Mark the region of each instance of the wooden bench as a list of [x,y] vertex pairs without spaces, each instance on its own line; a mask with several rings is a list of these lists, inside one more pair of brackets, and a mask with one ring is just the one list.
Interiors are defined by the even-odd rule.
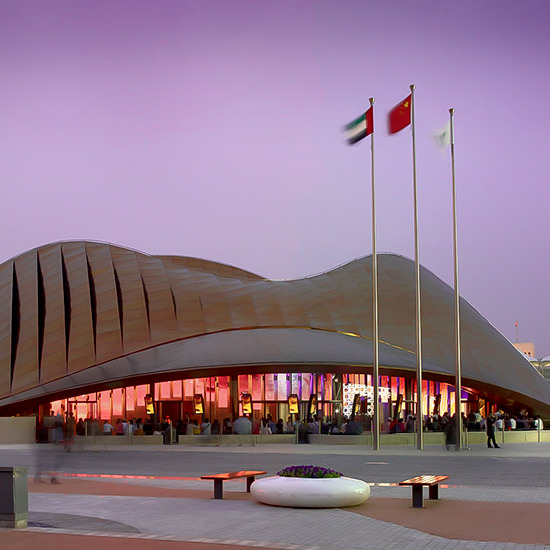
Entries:
[[223,499],[223,482],[229,480],[242,478],[246,478],[246,492],[250,492],[250,487],[255,480],[255,476],[258,475],[266,474],[266,471],[239,471],[235,472],[223,473],[201,476],[201,479],[208,480],[214,480],[214,499]]
[[449,478],[449,476],[433,475],[422,475],[400,482],[399,486],[412,486],[412,501],[413,507],[423,507],[423,486],[429,486],[429,499],[434,500],[439,499],[439,483]]

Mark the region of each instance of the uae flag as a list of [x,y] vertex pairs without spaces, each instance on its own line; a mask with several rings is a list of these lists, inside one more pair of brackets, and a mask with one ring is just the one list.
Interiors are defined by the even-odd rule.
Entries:
[[411,95],[407,97],[391,110],[388,116],[388,123],[389,133],[393,134],[401,130],[411,124]]
[[373,118],[373,107],[371,107],[362,115],[358,118],[347,125],[344,129],[345,130],[347,143],[351,145],[361,140],[367,136],[373,133],[374,129]]

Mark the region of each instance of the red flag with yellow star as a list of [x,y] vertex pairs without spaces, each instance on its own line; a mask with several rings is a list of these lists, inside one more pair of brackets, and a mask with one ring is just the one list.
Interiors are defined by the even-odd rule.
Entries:
[[393,134],[401,130],[411,124],[411,95],[407,97],[391,110],[388,116],[388,123],[389,133]]

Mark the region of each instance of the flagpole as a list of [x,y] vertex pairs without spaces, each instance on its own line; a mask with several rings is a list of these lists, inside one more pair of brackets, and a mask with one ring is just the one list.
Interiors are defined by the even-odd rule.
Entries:
[[412,139],[413,165],[413,183],[414,205],[414,235],[415,257],[415,294],[416,312],[415,316],[416,350],[416,372],[417,394],[417,450],[423,450],[423,429],[422,390],[423,385],[422,366],[422,347],[421,324],[420,280],[419,248],[418,229],[417,181],[416,158],[415,135],[415,113],[414,96],[415,84],[410,85],[411,95],[411,117]]
[[454,122],[454,108],[449,109],[450,117],[450,138],[451,156],[452,178],[453,212],[453,241],[454,263],[454,287],[455,309],[455,400],[456,425],[456,450],[462,449],[463,438],[462,434],[461,401],[462,390],[461,377],[461,355],[460,322],[460,301],[458,279],[458,248],[457,225],[456,187],[455,178]]
[[[376,220],[375,197],[375,175],[374,152],[374,130],[371,134],[371,176],[372,198],[372,276],[373,280],[372,299],[373,307],[372,311],[373,319],[373,389],[374,410],[373,423],[371,427],[373,438],[373,451],[380,451],[379,433],[380,427],[379,394],[379,335],[378,312],[378,273],[377,260],[376,237]],[[368,98],[372,109],[375,101],[375,98]]]

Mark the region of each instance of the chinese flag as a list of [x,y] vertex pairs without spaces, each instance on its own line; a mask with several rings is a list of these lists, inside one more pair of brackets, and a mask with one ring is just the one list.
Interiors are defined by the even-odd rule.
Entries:
[[401,130],[411,124],[411,95],[407,97],[391,110],[388,116],[388,121],[389,133],[393,134]]

